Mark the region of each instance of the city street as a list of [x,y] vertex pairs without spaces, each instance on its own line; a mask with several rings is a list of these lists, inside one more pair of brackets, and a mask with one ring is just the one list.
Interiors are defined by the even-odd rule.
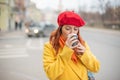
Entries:
[[[14,31],[12,32],[0,33],[0,80],[48,80],[44,72],[43,67],[42,59],[43,51],[43,46],[45,42],[49,40],[48,37],[40,37],[38,38],[34,37],[28,38],[24,32],[25,31]],[[83,38],[89,45],[91,50],[101,63],[101,67],[99,72],[95,74],[96,80],[120,80],[120,75],[119,77],[120,72],[119,67],[120,69],[120,61],[119,63],[120,57],[120,31],[109,30],[105,30],[86,28],[82,28],[80,31],[81,34]]]
[[13,32],[7,33],[7,34],[2,36],[1,38],[0,36],[0,80],[47,80],[47,79],[44,72],[43,73],[42,60],[42,53],[44,40],[45,41],[49,38],[29,38],[23,33],[25,32],[19,31],[15,31]]

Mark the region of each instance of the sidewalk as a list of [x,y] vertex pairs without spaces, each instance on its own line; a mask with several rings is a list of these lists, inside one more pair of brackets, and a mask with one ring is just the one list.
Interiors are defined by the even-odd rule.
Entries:
[[23,36],[25,34],[24,31],[24,30],[19,31],[21,30],[14,31],[16,30],[12,31],[1,31],[0,34],[0,38],[7,37],[17,37],[18,35],[21,36],[19,35]]
[[5,35],[8,34],[8,31],[0,31],[0,37]]

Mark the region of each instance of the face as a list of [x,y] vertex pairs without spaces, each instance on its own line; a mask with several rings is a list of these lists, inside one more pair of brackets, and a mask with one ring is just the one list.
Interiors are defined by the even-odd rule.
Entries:
[[64,25],[62,28],[62,34],[64,37],[66,39],[69,33],[70,34],[72,33],[77,34],[79,30],[79,28],[78,27],[70,25]]

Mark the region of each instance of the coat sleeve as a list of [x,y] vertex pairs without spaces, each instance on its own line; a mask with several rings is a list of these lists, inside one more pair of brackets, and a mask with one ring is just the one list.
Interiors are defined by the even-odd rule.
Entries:
[[74,51],[66,46],[64,46],[63,51],[62,49],[61,53],[57,54],[57,56],[55,56],[55,52],[51,44],[50,43],[46,43],[44,46],[43,57],[43,61],[44,69],[46,73],[50,80],[55,80],[64,72],[65,66],[65,65],[68,61],[69,59],[70,61],[71,56],[73,52]]
[[82,56],[78,56],[81,61],[85,66],[87,69],[93,72],[98,72],[100,67],[100,64],[96,57],[94,56],[90,50],[89,45],[88,47],[87,43],[85,43],[86,49],[86,50]]

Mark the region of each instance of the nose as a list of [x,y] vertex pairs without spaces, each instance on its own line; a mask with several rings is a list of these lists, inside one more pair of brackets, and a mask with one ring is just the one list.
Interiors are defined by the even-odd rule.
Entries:
[[70,33],[75,33],[75,30],[72,28]]

